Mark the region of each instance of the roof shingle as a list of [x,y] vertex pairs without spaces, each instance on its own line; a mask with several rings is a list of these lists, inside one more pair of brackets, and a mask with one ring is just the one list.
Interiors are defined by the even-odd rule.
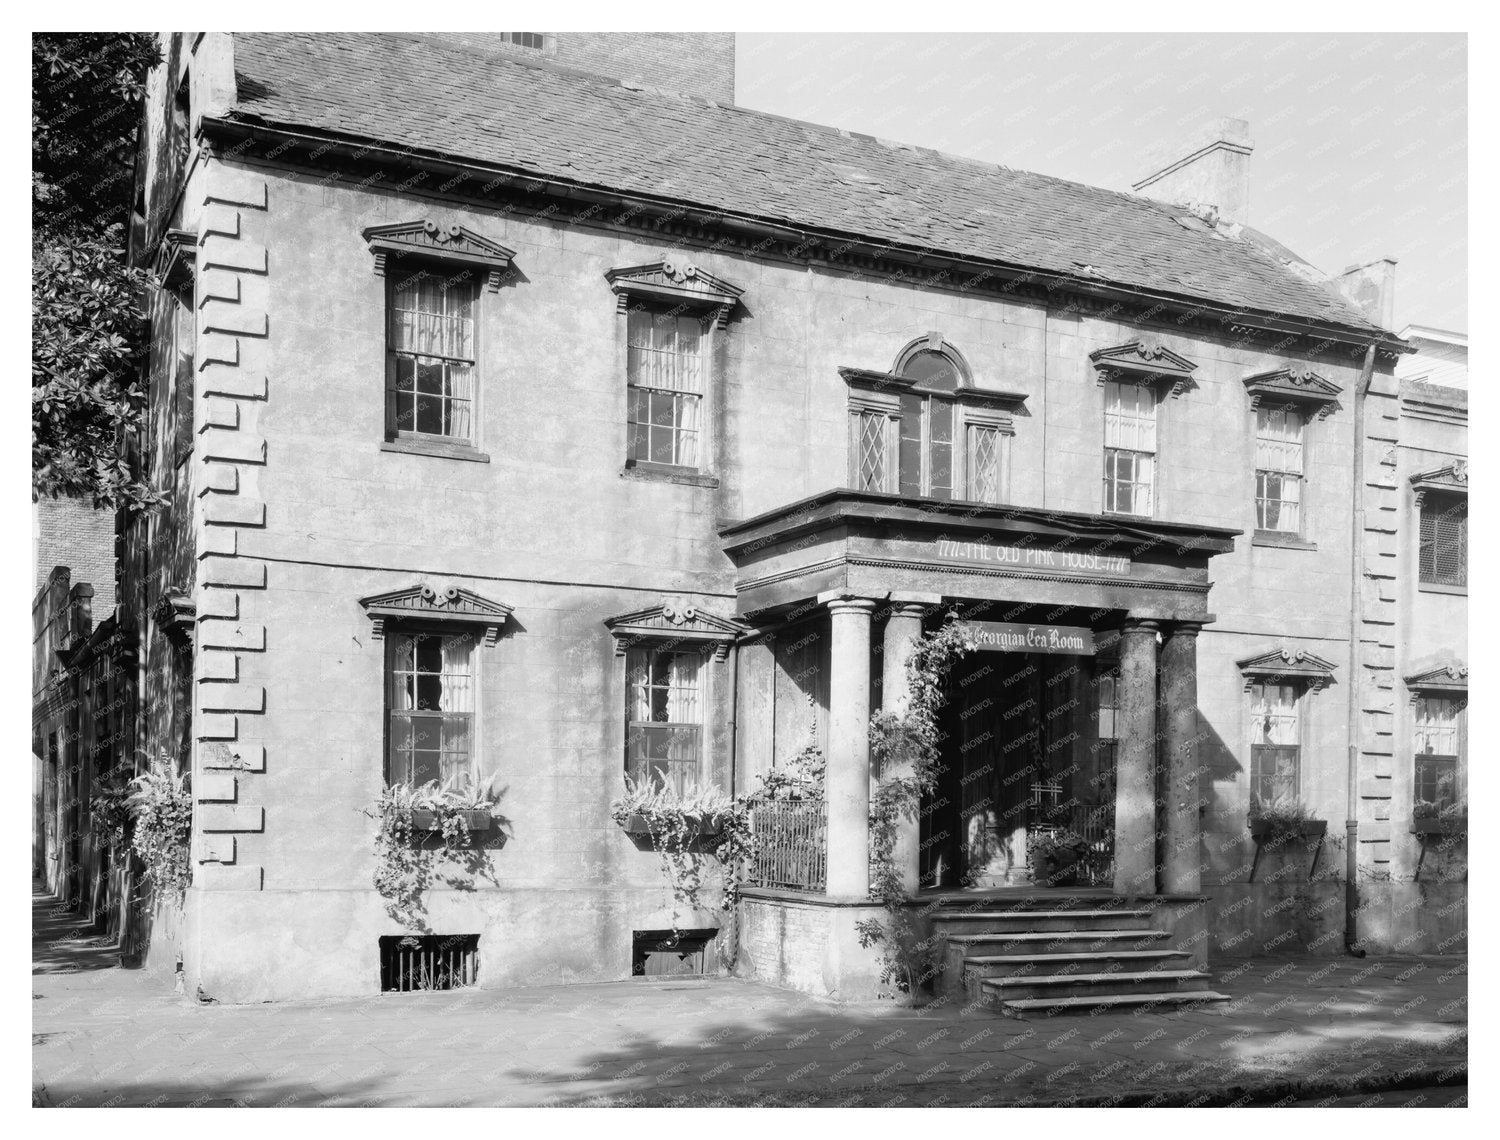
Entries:
[[1253,243],[1179,223],[1182,208],[1130,195],[748,110],[633,86],[559,67],[471,51],[416,35],[355,33],[237,33],[234,37],[239,116],[383,141],[610,190],[661,197],[712,210],[784,225],[852,234],[899,246],[920,246],[952,256],[1075,275],[1086,265],[1093,280],[1265,313],[1370,331],[1376,327],[1333,291],[1299,274]]

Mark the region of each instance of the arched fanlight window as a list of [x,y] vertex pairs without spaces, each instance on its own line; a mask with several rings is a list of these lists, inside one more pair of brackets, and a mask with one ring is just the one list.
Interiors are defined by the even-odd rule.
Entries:
[[[911,388],[901,393],[898,453],[898,493],[948,499],[964,497],[960,491],[962,458],[962,429],[957,412],[956,389],[969,383],[969,371],[963,357],[940,337],[930,335],[909,344],[897,357],[894,374],[915,382]],[[993,501],[998,498],[998,477],[990,476],[996,487],[976,487],[971,498]]]

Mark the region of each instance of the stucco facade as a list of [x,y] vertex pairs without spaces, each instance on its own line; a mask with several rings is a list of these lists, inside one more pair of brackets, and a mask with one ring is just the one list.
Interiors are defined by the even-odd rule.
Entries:
[[[608,209],[581,218],[359,177],[356,169],[217,131],[212,122],[234,101],[231,36],[187,36],[151,86],[139,252],[158,264],[172,230],[191,253],[185,288],[194,316],[190,454],[176,465],[168,409],[180,408],[165,361],[153,370],[153,420],[141,460],[177,490],[170,510],[126,531],[122,611],[139,630],[146,690],[183,695],[147,701],[146,752],[181,755],[197,797],[193,877],[180,924],[160,927],[153,953],[180,956],[189,987],[223,1001],[366,993],[379,985],[378,938],[401,932],[372,885],[375,804],[386,779],[386,635],[363,600],[423,586],[466,590],[509,611],[493,644],[476,649],[474,747],[483,778],[497,777],[504,827],[487,841],[475,880],[429,892],[429,929],[479,934],[485,986],[611,979],[630,974],[633,932],[672,925],[657,855],[639,848],[609,819],[626,755],[626,668],[608,621],[638,611],[695,609],[741,624],[743,638],[705,663],[702,778],[735,792],[803,746],[813,719],[831,758],[848,749],[853,700],[838,662],[859,651],[874,674],[894,591],[889,580],[817,582],[807,548],[787,539],[785,595],[751,598],[755,553],[731,556],[735,526],[852,484],[851,382],[841,369],[887,373],[912,342],[932,337],[962,353],[974,388],[1008,394],[1007,488],[989,516],[1100,518],[1106,389],[1097,352],[1159,342],[1192,365],[1188,382],[1157,387],[1156,504],[1128,583],[1117,588],[1087,575],[995,576],[918,565],[894,588],[932,599],[928,618],[967,600],[1094,612],[1096,629],[1141,620],[1152,658],[1183,621],[1196,630],[1196,741],[1207,952],[1259,950],[1291,926],[1281,899],[1300,899],[1297,943],[1336,953],[1343,924],[1339,886],[1260,863],[1247,827],[1251,736],[1246,660],[1314,658],[1324,671],[1301,697],[1300,800],[1339,835],[1346,803],[1355,393],[1371,335],[1276,335],[1167,308],[1030,289],[984,288],[714,238],[710,225],[665,234]],[[417,452],[387,437],[385,390],[389,282],[368,231],[411,221],[477,236],[507,254],[476,302],[472,448],[461,456]],[[612,273],[666,261],[737,290],[706,333],[702,458],[691,475],[627,465],[627,314]],[[1256,535],[1256,392],[1247,380],[1286,369],[1313,372],[1340,395],[1307,406],[1302,531],[1293,542]],[[756,901],[743,914],[752,964],[808,925],[816,905],[777,909]],[[1415,412],[1404,416],[1395,483],[1463,447]],[[1414,592],[1398,600],[1408,629],[1461,629],[1463,598]],[[190,65],[192,146],[173,168],[167,97]],[[843,650],[831,593],[874,601],[872,624]],[[1394,404],[1394,348],[1380,340],[1370,402]],[[787,984],[823,988],[829,968],[823,951],[788,968]],[[1393,829],[1390,848],[1360,848],[1361,865],[1409,860]],[[182,622],[191,628],[191,682],[174,680]],[[1210,552],[1182,561],[1170,536],[1209,536]],[[1392,761],[1390,819],[1411,794]],[[1343,874],[1343,856],[1327,850],[1318,876]],[[1395,668],[1434,646],[1414,639]]]

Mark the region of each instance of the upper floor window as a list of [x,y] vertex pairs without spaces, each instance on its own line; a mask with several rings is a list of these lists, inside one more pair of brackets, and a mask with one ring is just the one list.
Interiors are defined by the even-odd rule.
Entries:
[[699,784],[703,747],[703,691],[704,653],[698,648],[670,648],[668,643],[630,646],[626,659],[627,689],[626,772],[637,786],[667,787],[681,795]]
[[179,465],[191,455],[193,444],[195,353],[195,325],[191,297],[174,290],[167,290],[171,324],[171,355],[170,376],[172,408],[172,462]]
[[674,312],[661,306],[641,306],[630,308],[627,319],[628,461],[696,468],[700,465],[700,440],[705,371],[702,349],[707,338],[703,320],[695,313]]
[[1106,512],[1149,516],[1153,513],[1157,446],[1157,393],[1150,384],[1109,380],[1104,383],[1105,407],[1104,468],[1104,508]]
[[1249,685],[1251,712],[1251,803],[1263,807],[1285,806],[1297,801],[1300,791],[1300,760],[1301,726],[1299,703],[1299,684],[1255,681]]
[[501,37],[506,41],[520,46],[539,50],[544,47],[544,33],[500,33]]
[[449,273],[423,268],[394,279],[390,286],[388,356],[388,430],[395,436],[433,437],[468,444],[473,443],[476,367],[475,335],[476,279],[472,270]]
[[1262,406],[1257,408],[1256,461],[1256,525],[1259,530],[1296,535],[1301,533],[1304,471],[1304,414],[1291,407]]
[[981,390],[970,386],[968,367],[956,350],[937,334],[930,334],[903,350],[891,375],[844,368],[841,372],[856,391],[851,394],[851,482],[855,489],[943,499],[1001,503],[1007,496],[1010,420],[998,406],[1023,402],[1025,395]]
[[389,723],[388,783],[418,787],[434,781],[442,788],[462,791],[473,787],[477,777],[474,743],[474,636],[472,632],[442,633],[415,631],[400,633],[389,642],[387,700]]
[[1467,493],[1447,493],[1427,489],[1420,504],[1420,529],[1418,555],[1420,583],[1450,586],[1467,586]]

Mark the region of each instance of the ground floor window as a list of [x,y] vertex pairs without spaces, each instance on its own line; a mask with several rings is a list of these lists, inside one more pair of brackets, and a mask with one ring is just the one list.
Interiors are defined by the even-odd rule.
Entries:
[[468,790],[475,784],[474,713],[474,635],[470,633],[447,634],[413,631],[392,637],[388,667],[388,705],[389,727],[388,779],[390,783],[418,787],[434,781],[444,789]]
[[1250,687],[1252,743],[1251,805],[1267,808],[1288,806],[1297,801],[1300,789],[1300,715],[1297,686],[1283,683],[1253,682]]
[[626,771],[638,787],[650,783],[682,793],[699,784],[703,737],[703,653],[698,650],[635,645],[627,652],[627,690]]
[[1419,804],[1433,804],[1439,810],[1456,806],[1458,802],[1459,717],[1461,704],[1457,698],[1446,696],[1424,696],[1416,699],[1414,725],[1414,800]]

